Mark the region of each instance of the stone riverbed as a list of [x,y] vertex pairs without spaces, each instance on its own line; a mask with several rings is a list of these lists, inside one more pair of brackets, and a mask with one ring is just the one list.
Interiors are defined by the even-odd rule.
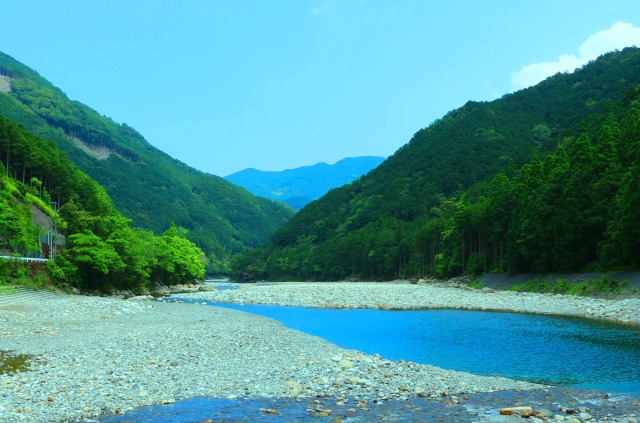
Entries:
[[[56,422],[92,419],[104,414],[122,414],[146,405],[171,404],[181,399],[194,397],[291,399],[314,400],[356,412],[367,405],[386,401],[429,400],[459,404],[480,393],[509,392],[526,399],[528,393],[549,391],[547,387],[496,377],[485,377],[402,361],[390,361],[378,356],[340,348],[322,339],[287,328],[273,320],[239,311],[207,306],[156,302],[142,300],[73,296],[46,299],[35,305],[15,305],[0,308],[0,346],[1,350],[32,355],[30,367],[25,371],[0,375],[0,421]],[[402,284],[341,283],[295,284],[245,285],[235,290],[218,290],[188,294],[204,300],[323,307],[445,308],[481,309],[592,316],[631,323],[638,322],[638,304],[629,299],[621,302],[495,292],[469,291],[458,288]],[[617,398],[618,411],[602,414],[583,412],[592,421],[634,422],[637,416]],[[571,421],[573,411],[559,406],[557,410],[529,419]],[[309,412],[331,420],[331,411],[311,408]],[[507,403],[495,406],[513,406]]]

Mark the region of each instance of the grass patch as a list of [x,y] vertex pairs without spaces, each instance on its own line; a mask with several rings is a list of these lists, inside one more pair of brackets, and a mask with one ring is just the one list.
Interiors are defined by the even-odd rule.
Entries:
[[12,286],[7,286],[0,284],[0,296],[6,296],[11,295],[17,292],[18,292],[18,289],[16,287]]
[[23,371],[28,369],[30,365],[31,356],[27,354],[13,354],[10,352],[6,352],[0,351],[0,375],[9,373],[13,373]]
[[51,291],[53,290],[49,283],[50,281],[46,273],[42,272],[38,272],[31,275],[25,275],[14,279],[13,281],[16,285],[20,285],[37,291],[43,290],[47,290]]
[[472,288],[479,289],[483,287],[483,282],[479,280],[476,279],[468,284],[468,286]]
[[629,288],[629,280],[620,281],[613,279],[607,276],[595,279],[570,282],[563,278],[559,278],[554,281],[535,278],[525,283],[515,285],[509,290],[523,292],[550,293],[555,294],[612,298],[637,294],[638,288]]

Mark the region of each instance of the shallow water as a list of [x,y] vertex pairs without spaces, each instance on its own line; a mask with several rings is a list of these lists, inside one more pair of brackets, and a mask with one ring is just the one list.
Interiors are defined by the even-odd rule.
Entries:
[[[635,412],[640,409],[640,400],[623,396],[607,398],[602,392],[582,391],[572,389],[552,388],[548,390],[526,392],[507,391],[475,394],[460,399],[460,403],[454,403],[448,398],[412,398],[407,401],[390,401],[372,402],[365,405],[352,400],[344,405],[337,405],[335,399],[328,398],[316,399],[294,399],[290,398],[274,399],[219,399],[197,398],[179,401],[170,405],[145,407],[123,415],[108,415],[101,417],[99,421],[113,423],[162,423],[241,422],[252,423],[259,422],[272,423],[295,422],[335,422],[352,423],[381,422],[412,423],[419,422],[466,423],[476,421],[485,416],[498,416],[500,408],[523,405],[548,410],[555,414],[566,414],[560,409],[586,407],[595,420],[607,416],[617,416]],[[331,410],[331,416],[323,416],[314,410]]]
[[[322,337],[340,346],[382,356],[394,360],[406,360],[485,375],[497,375],[535,382],[629,394],[616,394],[610,399],[603,399],[603,393],[595,391],[586,392],[553,388],[549,391],[533,391],[526,394],[528,405],[540,404],[540,408],[552,409],[558,405],[587,405],[593,410],[616,414],[637,409],[640,403],[640,330],[633,327],[574,318],[506,313],[448,310],[424,310],[396,311],[365,309],[323,309],[254,305],[204,303],[256,313],[278,320],[289,327]],[[497,414],[499,408],[520,404],[524,395],[520,392],[505,392],[471,395],[460,404],[453,405],[446,399],[435,400],[416,398],[406,402],[387,402],[369,405],[367,409],[355,408],[353,402],[339,408],[332,399],[322,399],[322,408],[333,410],[331,417],[319,417],[308,409],[316,406],[311,399],[219,399],[197,398],[180,401],[172,405],[148,407],[120,416],[103,416],[99,421],[118,422],[261,422],[316,421],[370,422],[377,421],[414,422],[420,421],[465,422],[477,420],[478,415]],[[180,299],[185,302],[197,301]]]
[[555,316],[456,310],[410,310],[396,311],[372,309],[315,309],[311,308],[255,305],[214,304],[220,306],[246,311],[275,319],[287,326],[328,340],[342,347],[379,355],[390,360],[405,360],[483,375],[495,375],[545,384],[640,394],[640,328],[599,321]]

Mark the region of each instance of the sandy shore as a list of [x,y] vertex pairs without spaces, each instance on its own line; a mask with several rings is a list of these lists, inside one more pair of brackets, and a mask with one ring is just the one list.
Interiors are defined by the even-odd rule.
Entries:
[[[342,398],[356,398],[363,403],[390,399],[425,398],[458,400],[474,393],[508,390],[538,390],[544,387],[502,378],[480,376],[407,362],[395,362],[338,347],[322,339],[289,329],[274,320],[238,311],[206,306],[74,296],[49,299],[34,305],[5,306],[0,309],[0,349],[34,355],[30,368],[25,371],[0,375],[0,421],[56,422],[88,419],[107,413],[124,413],[145,405],[172,403],[180,399],[204,396],[224,398],[334,398],[339,404]],[[518,311],[546,312],[540,304],[548,304],[547,312],[557,314],[578,314],[573,303],[586,300],[474,292],[457,289],[394,284],[280,284],[273,286],[248,285],[239,289],[196,293],[189,295],[216,301],[344,307],[421,308],[481,308],[471,298],[482,298],[482,309],[512,309]],[[585,301],[581,313],[590,307],[600,315],[622,321],[637,322],[637,303],[616,304]]]

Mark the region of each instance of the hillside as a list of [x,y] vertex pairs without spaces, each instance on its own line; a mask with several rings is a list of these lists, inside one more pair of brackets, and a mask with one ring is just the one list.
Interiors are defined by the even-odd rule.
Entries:
[[[205,264],[203,252],[192,243],[182,237],[175,226],[170,228],[160,237],[142,229],[129,227],[129,221],[116,210],[104,189],[96,182],[73,165],[55,143],[35,136],[16,123],[0,116],[0,255],[50,259],[26,266],[20,260],[0,259],[0,286],[6,282],[43,286],[54,283],[61,288],[108,291],[115,289],[139,291],[151,288],[154,283],[166,284],[189,283],[204,276]],[[56,245],[52,255],[50,245]]]
[[225,177],[225,179],[246,189],[256,195],[282,202],[298,210],[310,202],[319,198],[331,189],[350,183],[375,168],[383,162],[385,158],[372,156],[345,158],[332,165],[323,163],[280,171],[262,171],[255,169],[246,169]]
[[[298,213],[290,222],[275,233],[268,248],[254,251],[234,261],[235,276],[281,279],[301,279],[332,280],[350,277],[373,279],[420,276],[431,273],[455,274],[469,271],[470,255],[476,253],[472,260],[480,260],[479,270],[484,270],[489,263],[485,248],[491,247],[493,256],[504,253],[505,244],[490,243],[482,231],[474,236],[456,231],[464,225],[455,219],[472,219],[471,209],[458,213],[461,203],[488,195],[494,176],[500,173],[508,180],[518,174],[518,170],[535,156],[553,152],[560,145],[571,145],[586,118],[602,113],[610,103],[620,101],[630,89],[640,83],[640,49],[628,48],[622,51],[607,54],[571,74],[558,74],[532,87],[490,102],[469,102],[416,133],[410,141],[376,169],[349,185],[333,190]],[[456,255],[445,255],[443,240],[449,245],[459,245]],[[509,270],[506,263],[499,263],[496,270]],[[458,222],[458,226],[447,225],[448,219]]]
[[294,214],[293,210],[279,203],[255,196],[219,177],[198,171],[174,159],[151,145],[136,131],[125,124],[119,124],[78,102],[69,100],[66,95],[35,72],[7,55],[0,53],[0,115],[15,121],[42,138],[54,140],[60,149],[65,151],[73,163],[104,187],[119,211],[132,220],[134,226],[151,230],[157,234],[165,232],[172,222],[186,231],[186,236],[204,250],[215,265],[210,270],[224,270],[224,263],[228,257],[246,247],[264,244],[270,235]]

